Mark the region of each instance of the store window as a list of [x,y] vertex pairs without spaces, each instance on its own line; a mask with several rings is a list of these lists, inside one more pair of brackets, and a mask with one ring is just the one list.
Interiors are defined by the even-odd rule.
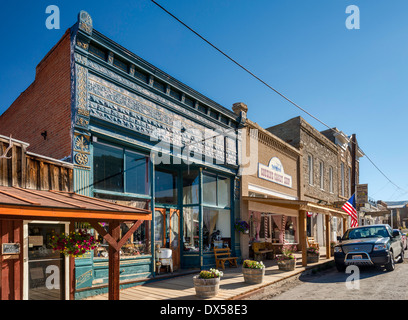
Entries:
[[123,168],[124,158],[123,149],[115,147],[100,143],[94,143],[94,188],[103,190],[119,192],[124,192],[123,177]]
[[285,231],[285,235],[284,240],[285,238],[285,243],[296,243],[296,234],[297,222],[297,218],[295,217],[287,216],[286,218]]
[[126,182],[126,192],[130,193],[143,194],[147,195],[150,194],[149,180],[148,163],[149,159],[145,156],[131,151],[126,151],[126,168],[125,172]]
[[231,221],[230,210],[209,208],[204,208],[203,213],[203,245],[204,251],[210,251],[216,248],[220,248],[231,247]]
[[[150,237],[149,235],[150,231],[150,221],[144,221],[134,233],[130,237],[122,247],[121,250],[121,257],[124,257],[149,255],[151,254]],[[107,258],[109,245],[105,240],[94,231],[95,232],[101,242],[101,243],[95,250],[95,257]],[[132,223],[122,223],[120,227],[120,237],[126,234],[133,225]],[[109,228],[109,223],[103,223],[103,226],[107,232]]]
[[122,148],[99,142],[93,144],[94,162],[94,188],[98,190],[131,193],[143,195],[149,195],[150,191],[149,170],[148,172],[149,160],[147,156]]
[[185,171],[183,174],[183,204],[198,204],[199,202],[199,171],[197,170],[188,170],[190,171]]
[[212,175],[207,173],[203,175],[203,203],[204,205],[220,207],[225,208],[229,208],[231,204],[231,183],[230,178],[223,177],[218,175]]
[[165,170],[166,169],[157,168],[155,171],[155,191],[156,203],[167,204],[177,204],[177,173]]
[[183,250],[186,252],[193,252],[198,253],[199,251],[199,207],[184,207],[183,212]]

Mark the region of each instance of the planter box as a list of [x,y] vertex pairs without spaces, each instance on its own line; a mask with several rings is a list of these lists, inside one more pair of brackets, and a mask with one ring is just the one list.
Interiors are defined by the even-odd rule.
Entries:
[[307,263],[314,263],[319,262],[319,260],[320,254],[312,254],[308,253],[307,256]]
[[263,280],[265,272],[265,268],[261,269],[257,269],[245,268],[243,266],[242,271],[244,277],[244,281],[249,284],[259,284],[263,282]]
[[286,260],[278,261],[278,264],[279,270],[287,271],[291,271],[295,270],[296,262],[296,260],[294,259],[290,259]]
[[219,291],[220,282],[220,278],[202,279],[201,279],[198,275],[193,277],[193,281],[196,292],[196,295],[201,298],[208,298],[213,297],[217,295]]

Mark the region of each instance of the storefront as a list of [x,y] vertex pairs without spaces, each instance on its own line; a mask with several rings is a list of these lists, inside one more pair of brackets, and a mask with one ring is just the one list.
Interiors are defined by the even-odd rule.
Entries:
[[[76,279],[75,260],[72,256],[65,256],[59,250],[54,250],[50,240],[55,236],[77,231],[86,225],[97,231],[106,244],[107,260],[109,265],[106,271],[109,289],[109,299],[119,299],[119,253],[125,244],[142,225],[151,219],[151,211],[129,207],[75,194],[71,190],[73,186],[72,177],[73,168],[72,164],[27,152],[28,144],[17,140],[0,136],[0,299],[5,300],[54,300],[75,299],[76,284],[87,276],[83,274]],[[118,231],[120,225],[129,225],[129,230],[122,234]],[[80,259],[85,259],[95,253],[91,251]],[[107,232],[101,225],[108,223],[110,227]]]
[[[252,200],[267,199],[298,200],[301,196],[299,177],[298,173],[300,160],[300,154],[298,150],[284,142],[249,120],[247,120],[246,125],[245,147],[247,151],[246,155],[251,155],[247,168],[241,178],[241,220],[247,221],[250,227],[248,234],[241,234],[241,249],[244,258],[254,258],[253,244],[262,242],[271,243],[279,250],[285,244],[296,246],[299,244],[299,211],[295,208],[279,206]],[[251,149],[254,144],[258,145],[257,150]]]
[[[122,286],[132,286],[167,272],[169,268],[158,263],[161,249],[170,249],[173,270],[209,268],[215,265],[213,247],[231,247],[234,255],[240,255],[239,237],[235,237],[233,226],[236,213],[235,205],[237,201],[235,177],[238,169],[237,134],[240,118],[230,110],[221,106],[163,72],[93,29],[92,18],[85,12],[80,12],[78,24],[72,28],[73,63],[75,95],[72,107],[75,111],[73,159],[74,167],[74,192],[152,211],[152,222],[145,222],[125,245],[121,257],[124,271],[121,275]],[[101,249],[100,255],[76,260],[78,298],[102,291],[106,283],[106,257]]]

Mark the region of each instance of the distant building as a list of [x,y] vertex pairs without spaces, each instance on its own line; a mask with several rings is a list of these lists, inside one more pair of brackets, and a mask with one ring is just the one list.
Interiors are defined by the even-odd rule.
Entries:
[[391,212],[391,215],[388,222],[394,229],[400,228],[401,229],[407,229],[408,227],[408,201],[404,200],[406,201],[386,201],[387,207]]

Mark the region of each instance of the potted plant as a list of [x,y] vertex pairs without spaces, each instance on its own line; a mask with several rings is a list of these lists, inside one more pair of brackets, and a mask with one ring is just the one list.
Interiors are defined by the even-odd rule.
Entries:
[[244,279],[245,282],[251,284],[259,284],[263,282],[263,280],[265,272],[265,266],[262,261],[246,260],[244,260],[242,268]]
[[235,230],[236,230],[245,234],[248,234],[249,232],[249,225],[246,221],[240,220],[239,220],[235,222]]
[[296,247],[294,246],[284,246],[282,249],[282,254],[278,255],[277,257],[277,261],[279,269],[280,270],[287,271],[291,271],[295,269],[296,263],[296,258],[292,252],[296,251]]
[[314,263],[319,261],[319,255],[320,257],[319,249],[318,249],[314,247],[310,247],[308,248],[307,249],[307,262],[310,263]]
[[196,293],[197,296],[201,298],[209,298],[217,295],[219,291],[220,279],[222,275],[223,277],[223,272],[216,269],[212,269],[208,270],[203,270],[197,275],[193,277],[193,281]]
[[59,251],[66,256],[79,257],[83,255],[89,251],[95,249],[100,242],[85,229],[65,234],[66,233],[58,234],[54,234],[51,236],[50,243],[51,248],[55,251]]

